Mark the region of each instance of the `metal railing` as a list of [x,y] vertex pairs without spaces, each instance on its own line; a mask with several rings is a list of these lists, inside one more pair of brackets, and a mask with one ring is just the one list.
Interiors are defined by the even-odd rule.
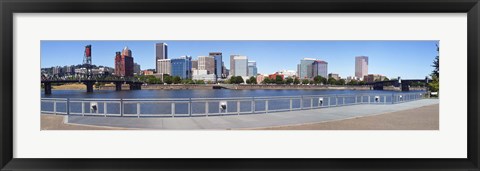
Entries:
[[387,105],[423,99],[426,93],[420,92],[411,93],[352,94],[328,95],[281,96],[259,97],[217,98],[181,98],[159,99],[104,99],[82,98],[41,98],[41,112],[47,114],[91,116],[116,117],[183,117],[206,116],[233,115],[264,113],[287,111],[304,110],[332,107],[365,104]]

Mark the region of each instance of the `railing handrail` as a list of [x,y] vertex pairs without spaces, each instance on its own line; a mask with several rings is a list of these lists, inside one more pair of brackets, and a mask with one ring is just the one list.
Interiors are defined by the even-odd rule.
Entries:
[[[178,116],[219,115],[253,113],[265,113],[282,111],[305,110],[329,107],[364,104],[393,104],[422,99],[426,93],[422,92],[394,93],[362,94],[338,94],[316,95],[286,96],[241,97],[217,98],[144,98],[134,99],[84,98],[41,98],[41,102],[53,103],[53,110],[41,109],[41,113],[46,113],[89,116],[134,116],[138,117],[145,116],[158,116],[160,117],[169,116],[173,117]],[[149,103],[167,104],[171,107],[156,107],[152,109],[161,109],[165,112],[156,113],[142,112],[142,106]],[[198,105],[204,103],[205,107],[204,113],[194,112],[192,106],[194,104]],[[70,107],[71,103],[78,105],[81,104],[81,113],[76,107],[74,112]],[[129,109],[136,109],[136,113],[125,112],[125,104],[130,105]],[[115,104],[113,114],[111,110],[112,104]],[[227,102],[226,106],[222,107],[223,101]],[[65,111],[59,111],[57,107],[61,110],[63,105]],[[219,105],[211,109],[211,105]],[[180,112],[175,109],[180,106]],[[187,111],[187,113],[181,112],[182,109]],[[275,100],[284,100],[284,102],[279,102]]]
[[422,93],[415,92],[403,93],[399,93],[393,92],[392,94],[388,93],[368,94],[364,93],[360,94],[338,94],[310,95],[288,96],[260,96],[256,97],[252,96],[246,97],[222,97],[214,98],[216,97],[208,98],[127,98],[121,99],[123,98],[89,98],[41,98],[41,100],[65,100],[69,99],[73,101],[117,101],[121,100],[128,101],[154,101],[156,100],[161,101],[165,101],[180,100],[178,101],[193,100],[197,101],[200,100],[232,100],[255,99],[264,99],[287,98],[292,98],[315,97],[342,97],[365,96],[389,96],[394,95],[417,94],[424,94]]

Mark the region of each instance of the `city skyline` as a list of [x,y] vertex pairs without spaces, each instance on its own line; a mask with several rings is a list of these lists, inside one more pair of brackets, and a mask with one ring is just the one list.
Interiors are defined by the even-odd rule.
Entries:
[[298,62],[304,58],[312,58],[328,62],[328,73],[335,73],[344,78],[355,75],[355,56],[369,56],[368,74],[381,74],[390,78],[400,76],[404,78],[423,78],[431,73],[431,65],[437,53],[436,48],[437,41],[41,41],[41,68],[46,67],[82,64],[84,45],[92,44],[92,64],[113,67],[113,59],[117,50],[127,46],[134,52],[135,63],[139,64],[143,70],[148,69],[155,69],[156,64],[152,61],[156,58],[155,49],[157,43],[168,43],[168,59],[178,58],[187,54],[197,61],[199,56],[207,56],[212,52],[224,53],[223,63],[227,69],[231,69],[228,56],[238,54],[244,56],[248,56],[248,60],[256,61],[259,74],[270,74],[282,70],[296,70]]

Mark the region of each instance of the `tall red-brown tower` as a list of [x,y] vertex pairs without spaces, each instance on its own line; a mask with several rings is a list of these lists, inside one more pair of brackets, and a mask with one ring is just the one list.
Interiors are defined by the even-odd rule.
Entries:
[[115,75],[125,77],[133,77],[134,69],[134,63],[131,50],[126,47],[121,51],[123,52],[116,52],[115,61]]

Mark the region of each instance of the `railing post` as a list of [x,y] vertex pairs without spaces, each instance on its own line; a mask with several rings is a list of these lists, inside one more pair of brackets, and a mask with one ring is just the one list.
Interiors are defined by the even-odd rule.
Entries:
[[84,101],[80,102],[82,103],[81,107],[82,105],[82,111],[81,109],[82,113],[82,116],[84,116],[84,109],[85,111],[84,107],[85,109]]
[[66,112],[68,116],[70,113],[70,109],[69,111],[70,107],[70,101],[68,97],[67,99],[66,108]]
[[188,108],[188,112],[189,116],[192,116],[192,102],[190,97],[189,99]]
[[310,109],[313,109],[313,96],[310,101],[311,102],[310,105]]
[[335,96],[336,102],[335,106],[338,106],[338,96],[337,95]]
[[205,114],[207,117],[209,112],[208,105],[208,101],[205,101]]
[[104,102],[104,115],[106,118],[107,112],[107,102]]
[[175,102],[172,102],[171,105],[171,114],[173,118],[175,115]]
[[255,113],[255,101],[254,97],[252,97],[251,106],[252,113]]
[[237,100],[237,114],[240,115],[240,102],[241,101]]
[[290,111],[292,111],[293,110],[292,105],[292,99],[290,98],[289,102],[290,100]]
[[303,108],[303,96],[300,96],[300,110],[304,109]]
[[141,109],[140,106],[140,102],[137,102],[136,107],[137,114],[137,118],[141,118],[140,117],[141,110],[140,112]]
[[53,99],[53,106],[54,110],[53,111],[55,116],[56,114],[56,99]]
[[355,94],[355,104],[357,104],[357,96]]
[[331,98],[332,97],[328,96],[328,103],[327,107],[330,107],[331,103]]
[[371,100],[369,99],[371,99],[369,94],[368,99],[368,103],[369,105]]
[[124,107],[123,103],[123,99],[120,99],[120,115],[122,118],[124,114],[124,110],[123,105]]
[[391,99],[393,105],[394,103],[394,96],[395,98],[394,93],[392,93],[392,98]]
[[363,95],[361,95],[361,104],[363,104]]
[[345,97],[346,96],[342,97],[343,102],[342,105],[343,107],[345,104]]
[[265,105],[265,113],[268,113],[268,100],[266,100]]
[[384,104],[386,104],[386,94],[384,97]]

